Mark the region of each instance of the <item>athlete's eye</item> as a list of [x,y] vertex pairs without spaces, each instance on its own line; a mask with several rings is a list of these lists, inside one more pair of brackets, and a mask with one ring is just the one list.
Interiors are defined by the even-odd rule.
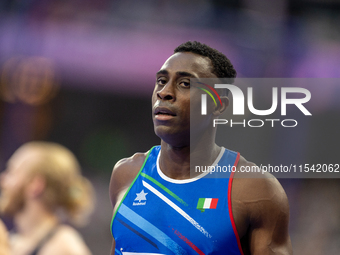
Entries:
[[159,77],[157,80],[157,84],[160,85],[165,85],[166,83],[166,79],[163,77]]
[[190,81],[181,81],[180,84],[180,86],[187,88],[191,87],[190,86]]

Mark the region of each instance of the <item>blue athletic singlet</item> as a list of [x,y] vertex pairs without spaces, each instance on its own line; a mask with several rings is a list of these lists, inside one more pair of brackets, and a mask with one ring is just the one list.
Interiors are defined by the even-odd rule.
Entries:
[[[231,207],[231,197],[232,171],[225,172],[223,178],[210,178],[204,177],[205,173],[195,178],[182,180],[174,180],[164,175],[159,168],[160,145],[151,149],[140,171],[126,193],[111,222],[111,231],[116,243],[115,254],[124,255],[141,254],[219,254],[238,255],[242,254],[240,243],[233,219]],[[221,152],[213,165],[229,167],[236,166],[239,158],[239,153],[222,148]]]

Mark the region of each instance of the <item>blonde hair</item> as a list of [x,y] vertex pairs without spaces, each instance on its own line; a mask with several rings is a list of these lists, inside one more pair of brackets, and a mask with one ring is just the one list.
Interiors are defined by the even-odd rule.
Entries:
[[41,198],[46,208],[54,212],[58,212],[62,211],[66,216],[67,220],[74,224],[79,226],[87,223],[88,217],[93,212],[94,202],[94,192],[93,187],[89,180],[82,176],[80,166],[74,154],[68,149],[60,144],[49,142],[29,142],[20,147],[18,151],[23,150],[33,152],[32,161],[29,161],[29,179],[39,175],[45,180],[45,188],[41,196]]

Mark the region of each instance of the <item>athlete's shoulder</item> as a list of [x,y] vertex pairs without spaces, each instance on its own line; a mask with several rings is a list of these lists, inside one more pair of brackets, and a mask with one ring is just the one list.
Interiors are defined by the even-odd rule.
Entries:
[[285,191],[277,179],[269,173],[263,173],[258,171],[250,172],[240,171],[241,167],[247,167],[255,169],[257,167],[254,163],[247,161],[244,157],[240,157],[236,172],[234,176],[232,190],[232,194],[233,212],[236,224],[240,237],[244,236],[249,229],[261,228],[266,226],[273,229],[275,224],[280,226],[282,230],[282,239],[288,238],[289,203]]
[[236,172],[234,176],[234,182],[233,187],[236,183],[236,185],[242,187],[246,196],[257,196],[257,198],[263,198],[271,196],[276,193],[276,197],[280,199],[286,198],[286,195],[281,185],[277,179],[271,174],[267,172],[262,172],[258,166],[252,162],[248,161],[241,155],[238,163]]
[[141,168],[148,155],[149,151],[142,153],[136,153],[130,157],[119,160],[115,165],[112,172],[110,183],[110,195],[111,201],[114,205],[116,201],[118,194],[129,186],[137,175]]
[[112,172],[113,177],[120,177],[132,174],[136,171],[138,172],[143,164],[147,156],[148,152],[144,152],[146,153],[136,153],[130,157],[119,160],[115,165]]

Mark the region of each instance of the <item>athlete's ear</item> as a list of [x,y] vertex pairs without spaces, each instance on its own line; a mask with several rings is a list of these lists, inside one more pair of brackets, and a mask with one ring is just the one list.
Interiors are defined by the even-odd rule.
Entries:
[[215,109],[213,113],[215,116],[219,116],[220,115],[226,110],[229,105],[229,98],[226,96],[220,96],[220,97],[222,104],[223,105],[219,104],[215,107]]

